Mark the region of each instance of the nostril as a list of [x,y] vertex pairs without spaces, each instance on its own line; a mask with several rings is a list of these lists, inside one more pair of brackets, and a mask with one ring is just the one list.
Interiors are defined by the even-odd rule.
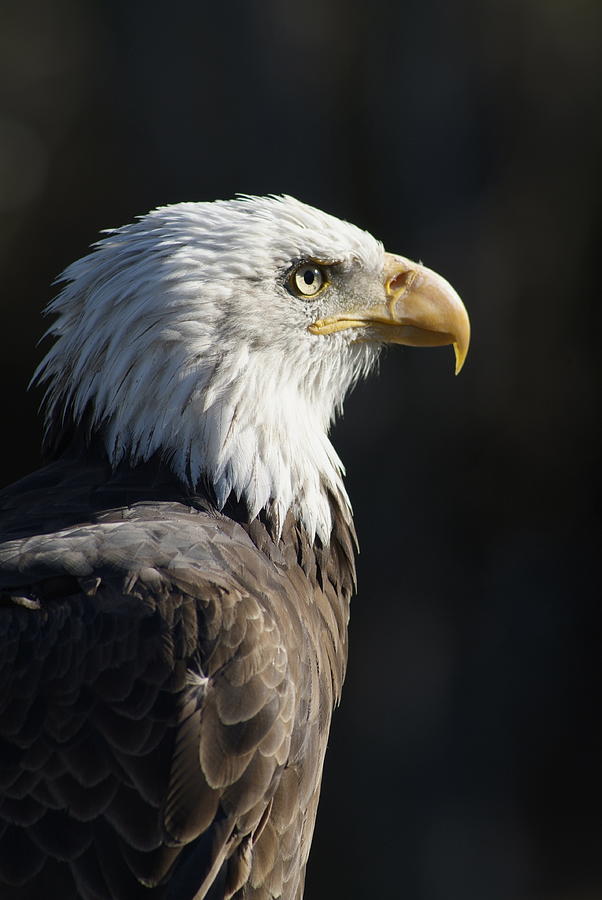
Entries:
[[390,294],[396,294],[407,291],[410,287],[417,273],[413,270],[409,269],[398,273],[388,281],[387,288],[387,292]]

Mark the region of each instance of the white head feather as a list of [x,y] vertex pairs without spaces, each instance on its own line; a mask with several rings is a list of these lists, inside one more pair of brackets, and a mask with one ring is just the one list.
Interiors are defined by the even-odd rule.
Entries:
[[183,203],[154,210],[133,224],[111,231],[90,254],[68,267],[60,279],[68,284],[46,309],[58,317],[48,332],[57,339],[33,377],[45,385],[46,427],[68,419],[79,425],[86,410],[113,466],[128,458],[134,465],[160,452],[180,478],[193,487],[202,475],[212,484],[220,507],[231,493],[245,500],[251,518],[268,505],[280,522],[291,508],[310,534],[328,543],[332,523],[327,491],[341,495],[344,508],[349,508],[342,481],[343,467],[328,437],[328,429],[351,384],[371,367],[378,351],[373,344],[353,343],[347,331],[324,338],[307,331],[319,304],[292,296],[286,285],[287,273],[296,261],[309,258],[338,262],[350,285],[382,284],[383,246],[365,231],[288,197],[248,198],[210,203]]

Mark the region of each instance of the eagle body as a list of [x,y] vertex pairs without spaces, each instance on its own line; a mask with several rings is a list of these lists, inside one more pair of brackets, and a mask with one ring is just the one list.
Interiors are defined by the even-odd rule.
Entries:
[[[243,883],[246,897],[300,897],[316,812],[321,772],[332,707],[340,692],[345,666],[348,610],[353,581],[353,535],[335,507],[332,553],[318,553],[290,516],[277,540],[259,518],[248,524],[232,510],[219,511],[203,494],[186,495],[159,462],[151,461],[132,473],[125,466],[113,474],[106,463],[83,464],[69,455],[3,493],[2,505],[11,551],[2,555],[2,591],[27,591],[2,610],[2,785],[0,874],[3,897],[155,897],[195,897],[202,881],[222,872],[218,896],[230,896]],[[165,886],[158,886],[180,857],[176,876]],[[50,531],[37,535],[42,520]]]
[[166,207],[112,233],[65,273],[66,285],[49,309],[57,318],[50,331],[55,341],[35,377],[46,386],[46,467],[0,492],[0,896],[8,900],[51,896],[89,900],[203,900],[299,900],[302,896],[332,710],[339,699],[346,666],[349,602],[355,587],[355,533],[340,462],[328,439],[328,426],[353,382],[372,368],[383,343],[454,344],[460,366],[468,345],[467,317],[456,293],[437,275],[401,257],[392,257],[366,232],[289,198],[272,197]]

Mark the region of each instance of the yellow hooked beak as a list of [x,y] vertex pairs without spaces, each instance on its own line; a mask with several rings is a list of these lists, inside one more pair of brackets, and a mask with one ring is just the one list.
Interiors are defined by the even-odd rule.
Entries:
[[385,257],[384,288],[385,297],[382,303],[318,320],[308,327],[310,332],[317,335],[326,335],[352,328],[367,329],[367,335],[362,335],[361,340],[371,340],[415,346],[432,346],[453,345],[456,359],[455,374],[459,373],[464,363],[470,343],[470,324],[467,312],[459,296],[445,279],[430,269],[403,257],[387,253]]

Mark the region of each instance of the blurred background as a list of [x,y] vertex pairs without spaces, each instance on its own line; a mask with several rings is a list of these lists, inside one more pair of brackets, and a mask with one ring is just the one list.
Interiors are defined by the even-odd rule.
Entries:
[[447,276],[464,298],[473,322],[473,346],[462,375],[452,378],[452,351],[395,349],[383,361],[379,377],[357,388],[333,437],[346,466],[360,539],[359,594],[352,608],[350,667],[342,706],[335,717],[307,886],[307,899],[510,900],[600,900],[602,896],[602,809],[600,741],[599,428],[601,299],[597,267],[601,211],[602,6],[595,0],[323,0],[214,3],[140,0],[3,0],[0,16],[0,199],[2,478],[8,483],[39,464],[38,396],[25,388],[40,355],[41,307],[53,296],[52,279],[94,241],[100,228],[124,224],[158,204],[284,191],[369,229],[391,250],[421,260]]

